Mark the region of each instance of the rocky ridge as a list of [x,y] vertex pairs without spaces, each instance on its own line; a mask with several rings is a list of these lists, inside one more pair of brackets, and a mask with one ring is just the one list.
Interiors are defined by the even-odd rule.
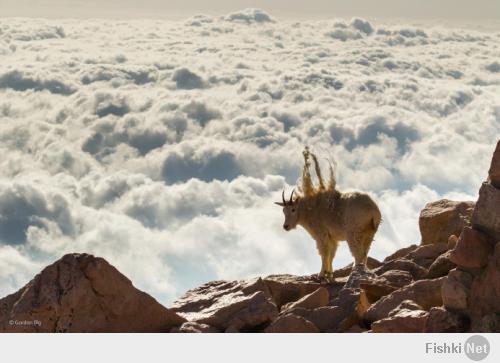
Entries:
[[367,266],[349,266],[336,270],[332,281],[319,280],[314,276],[275,275],[242,281],[213,281],[187,292],[169,308],[165,308],[147,294],[135,288],[127,278],[101,258],[83,254],[69,254],[47,267],[19,291],[0,300],[0,332],[247,332],[500,332],[500,141],[494,153],[487,181],[482,184],[477,202],[441,200],[427,204],[421,214],[419,222],[422,235],[421,244],[402,248],[381,261],[369,259]]

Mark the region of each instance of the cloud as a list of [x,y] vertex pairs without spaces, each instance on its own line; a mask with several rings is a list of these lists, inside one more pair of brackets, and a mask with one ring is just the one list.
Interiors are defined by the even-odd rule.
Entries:
[[[397,248],[419,241],[418,214],[425,203],[443,197],[475,200],[500,131],[500,81],[495,63],[500,40],[498,32],[428,25],[375,22],[359,18],[310,21],[283,21],[258,10],[246,10],[220,17],[197,15],[184,21],[3,19],[0,37],[0,153],[0,295],[16,291],[44,266],[68,252],[89,252],[108,259],[138,286],[168,304],[187,289],[213,279],[233,279],[275,273],[311,274],[318,271],[319,263],[314,243],[303,229],[284,233],[282,212],[274,204],[284,188],[289,192],[301,176],[303,146],[308,145],[318,153],[322,166],[334,161],[340,190],[361,190],[370,193],[381,206],[384,220],[370,254],[381,259]],[[352,261],[347,246],[342,244],[333,265],[338,268]]]

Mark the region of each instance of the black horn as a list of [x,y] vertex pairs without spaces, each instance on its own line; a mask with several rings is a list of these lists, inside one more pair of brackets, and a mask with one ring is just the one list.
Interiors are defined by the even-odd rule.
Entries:
[[286,205],[287,203],[285,200],[285,194],[284,196],[285,190],[283,189],[282,193],[282,197],[283,205]]
[[293,202],[293,197],[295,190],[295,188],[294,188],[291,193],[289,202],[287,203],[292,204]]

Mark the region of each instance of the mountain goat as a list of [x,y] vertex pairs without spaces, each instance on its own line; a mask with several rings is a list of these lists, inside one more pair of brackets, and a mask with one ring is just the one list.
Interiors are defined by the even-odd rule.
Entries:
[[[286,202],[283,190],[282,197],[282,202],[275,203],[283,207],[285,218],[283,228],[288,231],[300,225],[309,233],[316,242],[317,247],[322,263],[319,277],[329,279],[332,275],[332,262],[338,246],[339,241],[347,241],[350,251],[354,258],[355,264],[366,264],[368,252],[375,234],[381,221],[381,214],[377,205],[370,196],[364,193],[356,192],[343,193],[337,190],[333,169],[330,164],[330,178],[328,185],[324,183],[317,157],[306,147],[303,153],[304,163],[301,185],[294,197],[294,189],[291,194],[290,199]],[[310,173],[310,157],[313,160],[318,181],[318,186],[313,185]]]

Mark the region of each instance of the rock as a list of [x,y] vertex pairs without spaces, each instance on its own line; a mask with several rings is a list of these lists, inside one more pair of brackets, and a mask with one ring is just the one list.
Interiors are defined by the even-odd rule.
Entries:
[[416,249],[408,254],[406,257],[408,259],[423,267],[428,268],[436,259],[439,256],[448,250],[448,246],[447,243],[436,243],[420,246]]
[[[333,271],[333,278],[344,277],[348,276],[350,275],[352,271],[353,263],[350,264],[340,269]],[[382,265],[383,264],[379,261],[371,257],[368,257],[366,267],[369,269],[373,269],[378,267]]]
[[424,245],[438,243],[447,243],[450,235],[460,235],[462,228],[468,225],[474,208],[474,202],[470,201],[462,201],[460,202],[444,199],[428,203],[420,213],[419,224],[422,240],[421,244]]
[[387,295],[398,289],[397,287],[391,285],[384,281],[380,279],[375,279],[368,282],[362,282],[359,287],[364,290],[365,293],[370,304],[372,304],[378,300],[383,296]]
[[450,250],[454,249],[458,241],[458,237],[455,235],[451,235],[448,240],[448,250]]
[[328,305],[330,299],[329,294],[327,289],[323,287],[319,287],[318,289],[311,293],[294,302],[289,303],[283,306],[282,311],[284,310],[291,309],[299,307],[307,309],[312,309]]
[[289,313],[279,317],[267,328],[266,328],[265,332],[270,333],[320,333],[319,329],[311,322],[300,316],[293,314]]
[[[69,254],[44,269],[31,281],[17,292],[0,300],[0,332],[169,332],[173,327],[181,325],[185,320],[172,311],[159,304],[154,298],[135,288],[129,280],[105,260],[88,254]],[[13,321],[26,324],[20,325],[16,323],[12,325],[8,321]]]
[[443,305],[448,309],[456,311],[462,311],[467,309],[468,305],[468,298],[469,292],[472,282],[472,276],[467,272],[456,269],[452,269],[445,278],[442,285],[442,292]]
[[372,323],[371,328],[372,332],[387,333],[419,333],[424,331],[429,313],[423,310],[414,310],[400,309],[397,313],[390,316]]
[[262,279],[258,278],[250,281],[234,281],[230,282],[220,281],[211,282],[189,291],[172,305],[172,310],[190,321],[206,324],[224,331],[230,328],[234,331],[252,331],[267,323],[271,322],[278,314],[278,310],[272,299],[269,289]]
[[480,320],[483,316],[495,313],[500,314],[500,243],[496,243],[494,252],[489,261],[486,267],[479,276],[476,277],[472,283],[469,302],[470,308],[470,313],[473,320]]
[[385,263],[389,261],[398,259],[406,256],[411,252],[415,250],[418,246],[414,244],[409,246],[398,250],[392,254],[386,257],[383,261],[383,263]]
[[481,268],[487,265],[489,257],[493,251],[495,241],[490,238],[489,236],[484,234],[469,227],[463,228],[463,230],[459,240],[454,250],[451,251],[450,260],[457,265],[466,268]]
[[171,333],[220,333],[220,330],[206,324],[202,324],[194,322],[184,322],[180,327],[176,327],[171,330]]
[[497,142],[496,148],[494,152],[489,171],[489,180],[492,185],[497,188],[500,189],[500,141]]
[[468,328],[469,324],[468,318],[464,315],[454,312],[447,310],[442,307],[434,307],[429,311],[429,315],[425,327],[424,332],[433,333],[457,333],[466,332]]
[[398,311],[401,310],[424,310],[422,306],[411,300],[404,300],[394,309],[388,314],[389,316],[397,314]]
[[484,316],[474,321],[472,326],[471,331],[481,333],[500,333],[500,313],[493,313]]
[[405,300],[412,300],[421,306],[425,311],[432,307],[442,305],[441,290],[441,286],[445,278],[443,277],[437,279],[417,281],[409,285],[395,291],[388,295],[383,297],[368,308],[368,309],[364,315],[364,319],[370,322],[376,321],[387,317],[389,313]]
[[301,316],[311,322],[322,332],[335,331],[340,323],[345,319],[346,315],[345,311],[341,308],[337,306],[326,306],[310,310],[302,308],[295,308],[287,311],[287,313],[292,313],[296,315]]
[[362,282],[367,282],[377,277],[377,275],[366,268],[366,266],[360,264],[355,266],[350,275],[347,281],[344,286],[344,288],[358,288]]
[[479,198],[478,200],[472,216],[472,224],[475,230],[484,232],[492,237],[499,242],[500,238],[500,190],[495,188],[494,186],[488,183],[483,183],[479,192]]
[[339,296],[330,303],[335,307],[338,307],[341,318],[339,322],[330,332],[345,332],[352,326],[359,323],[361,319],[370,305],[370,304],[363,290],[345,288],[339,292]]
[[362,333],[367,331],[368,330],[364,328],[359,325],[353,325],[353,326],[349,328],[346,332],[347,333]]
[[315,291],[320,287],[327,289],[331,297],[336,296],[344,284],[344,282],[334,281],[330,283],[322,282],[318,281],[315,277],[307,276],[303,277],[290,275],[272,275],[265,278],[264,279],[265,284],[267,285],[275,303],[279,308],[288,303],[296,301],[309,294]]
[[432,279],[444,276],[448,274],[450,270],[456,267],[455,263],[451,261],[450,257],[451,251],[447,251],[436,259],[429,268],[426,277],[428,279]]
[[377,275],[381,275],[388,271],[393,270],[407,271],[412,275],[413,279],[417,280],[424,277],[427,273],[427,269],[420,266],[414,262],[404,258],[399,258],[395,260],[390,260],[390,261],[375,269],[374,271]]
[[412,276],[408,271],[396,270],[389,270],[380,275],[379,277],[385,281],[390,285],[399,288],[408,285],[414,281]]

